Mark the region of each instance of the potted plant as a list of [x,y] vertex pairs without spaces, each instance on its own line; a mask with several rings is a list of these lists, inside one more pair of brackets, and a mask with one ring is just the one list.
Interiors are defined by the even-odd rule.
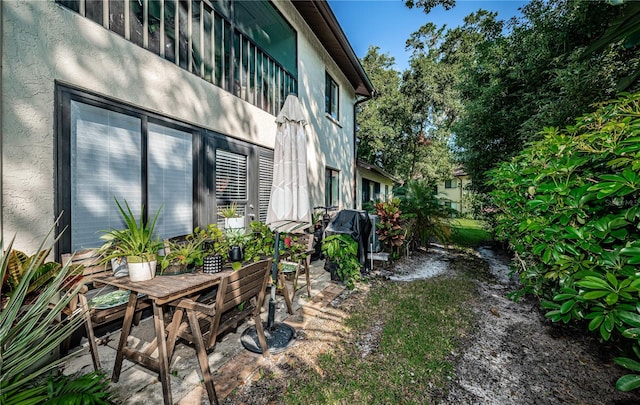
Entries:
[[249,224],[250,228],[250,240],[245,243],[246,248],[243,249],[244,256],[246,261],[258,261],[264,258],[273,256],[275,239],[275,233],[264,223],[257,221],[253,221]]
[[138,222],[125,199],[126,211],[116,199],[115,200],[127,228],[120,230],[105,231],[101,238],[107,241],[100,249],[104,262],[109,262],[113,259],[126,258],[130,280],[135,282],[149,280],[156,276],[157,253],[163,245],[159,238],[153,236],[155,225],[162,207],[156,212],[151,222],[145,223],[142,216],[143,209],[141,209],[140,218]]
[[238,205],[235,201],[229,205],[219,210],[219,214],[225,218],[224,223],[225,229],[237,229],[245,227],[244,220],[244,216],[240,215],[238,211]]
[[202,236],[203,240],[202,246],[203,262],[203,271],[206,273],[216,273],[222,271],[223,257],[223,252],[226,246],[224,234],[218,227],[216,224],[209,224],[206,228],[202,229],[198,227],[193,232]]
[[249,236],[244,229],[240,228],[229,228],[225,230],[225,237],[227,244],[229,248],[228,253],[228,260],[233,263],[234,268],[238,266],[237,264],[241,263],[244,259],[243,249],[245,245],[249,238]]
[[334,234],[326,237],[323,241],[322,246],[322,250],[327,259],[327,264],[331,273],[332,280],[337,276],[345,285],[349,289],[353,289],[356,283],[360,278],[360,274],[361,264],[358,258],[358,243],[348,235],[344,234]]
[[180,274],[193,271],[195,267],[203,265],[203,256],[202,247],[204,240],[203,235],[196,233],[187,236],[184,240],[180,241],[176,240],[172,240],[165,242],[165,255],[160,258],[161,275]]

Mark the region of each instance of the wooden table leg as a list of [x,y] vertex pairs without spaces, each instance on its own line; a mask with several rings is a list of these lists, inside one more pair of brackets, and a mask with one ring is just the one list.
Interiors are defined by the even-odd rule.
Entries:
[[124,357],[123,349],[126,345],[127,340],[130,333],[134,314],[137,303],[137,293],[130,293],[129,300],[125,313],[121,334],[118,346],[112,377],[112,382],[118,382]]
[[165,335],[165,330],[162,306],[156,304],[154,299],[153,304],[154,319],[156,336],[158,347],[159,372],[163,390],[164,404],[167,405],[172,405],[172,396],[170,384],[169,363],[166,338]]
[[217,395],[210,370],[208,359],[197,315],[195,311],[187,310],[187,314],[193,337],[197,355],[202,374],[202,378],[211,404],[217,405],[218,403]]

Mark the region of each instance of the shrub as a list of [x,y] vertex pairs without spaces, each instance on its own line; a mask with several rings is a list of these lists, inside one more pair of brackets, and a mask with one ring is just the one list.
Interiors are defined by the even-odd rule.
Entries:
[[491,172],[492,196],[499,211],[496,231],[497,237],[507,239],[516,255],[522,289],[513,295],[516,299],[522,294],[531,293],[540,297],[548,319],[565,322],[585,320],[590,331],[598,331],[603,340],[625,336],[636,340],[638,335],[625,331],[640,327],[639,301],[640,279],[640,206],[640,94],[626,94],[616,100],[598,105],[595,112],[578,118],[575,125],[563,129],[545,128],[542,133],[543,139],[530,145],[519,155]]
[[431,184],[424,180],[410,180],[403,189],[397,190],[401,201],[400,207],[406,219],[412,219],[411,224],[410,234],[414,236],[416,244],[424,247],[428,247],[433,239],[445,244],[451,243],[451,229],[449,225],[449,219],[453,216],[456,211],[442,204],[441,200],[437,196],[436,188]]
[[[77,280],[76,268],[51,262],[44,262],[54,242],[48,241],[48,234],[47,240],[41,244],[37,254],[29,257],[12,249],[12,240],[8,245],[6,251],[0,251],[0,280],[8,280],[10,271],[14,270],[11,295],[0,307],[0,403],[8,405],[13,404],[71,403],[70,397],[77,401],[82,398],[84,403],[107,404],[109,399],[108,382],[102,373],[93,373],[87,376],[59,377],[54,375],[58,368],[68,357],[47,360],[48,355],[73,333],[83,322],[82,314],[74,314],[61,320],[60,316],[82,286]],[[48,274],[50,278],[44,279],[43,274]],[[19,278],[15,271],[19,267]],[[19,255],[24,259],[16,260]],[[55,268],[54,273],[48,270]]]

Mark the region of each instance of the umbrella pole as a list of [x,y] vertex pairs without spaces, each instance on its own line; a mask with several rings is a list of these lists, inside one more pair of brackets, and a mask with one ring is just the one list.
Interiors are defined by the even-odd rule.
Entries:
[[276,294],[277,282],[278,264],[279,260],[280,232],[276,231],[275,235],[275,239],[274,254],[272,265],[272,283],[271,287],[269,304],[267,328],[271,330],[274,326],[275,314]]
[[[276,231],[276,240],[274,250],[274,259],[272,263],[272,282],[267,323],[264,332],[268,347],[270,353],[278,353],[286,349],[295,337],[295,330],[290,326],[283,322],[275,323],[276,288],[279,256],[280,254],[279,250],[280,232]],[[256,327],[252,326],[244,331],[241,338],[241,343],[246,349],[255,353],[262,353],[262,349],[260,345]]]

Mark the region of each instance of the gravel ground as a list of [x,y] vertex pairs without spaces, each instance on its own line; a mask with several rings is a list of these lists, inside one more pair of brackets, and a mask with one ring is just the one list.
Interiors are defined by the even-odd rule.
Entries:
[[[463,343],[458,353],[451,353],[457,370],[447,389],[441,393],[441,404],[607,404],[623,405],[640,404],[640,393],[620,393],[615,388],[615,381],[626,371],[613,363],[614,352],[597,343],[593,337],[573,328],[548,322],[540,313],[536,302],[524,299],[516,303],[506,298],[506,294],[514,289],[515,284],[508,274],[508,258],[496,254],[489,248],[481,248],[475,251],[455,251],[435,247],[427,253],[420,253],[394,263],[393,267],[375,273],[393,282],[409,282],[416,279],[463,271],[477,276],[478,300],[472,305],[477,317],[475,329]],[[341,321],[366,292],[366,285],[361,285],[359,290],[352,292],[347,291],[333,301],[322,316],[317,317],[307,329],[300,332],[295,345],[282,354],[273,357],[267,367],[254,374],[254,378],[223,400],[223,404],[282,404],[281,394],[289,383],[295,383],[297,367],[301,364],[314,364],[318,354],[329,350],[338,341],[347,337]],[[360,334],[358,343],[365,355],[375,348],[377,337],[383,326],[373,320],[368,331]]]

